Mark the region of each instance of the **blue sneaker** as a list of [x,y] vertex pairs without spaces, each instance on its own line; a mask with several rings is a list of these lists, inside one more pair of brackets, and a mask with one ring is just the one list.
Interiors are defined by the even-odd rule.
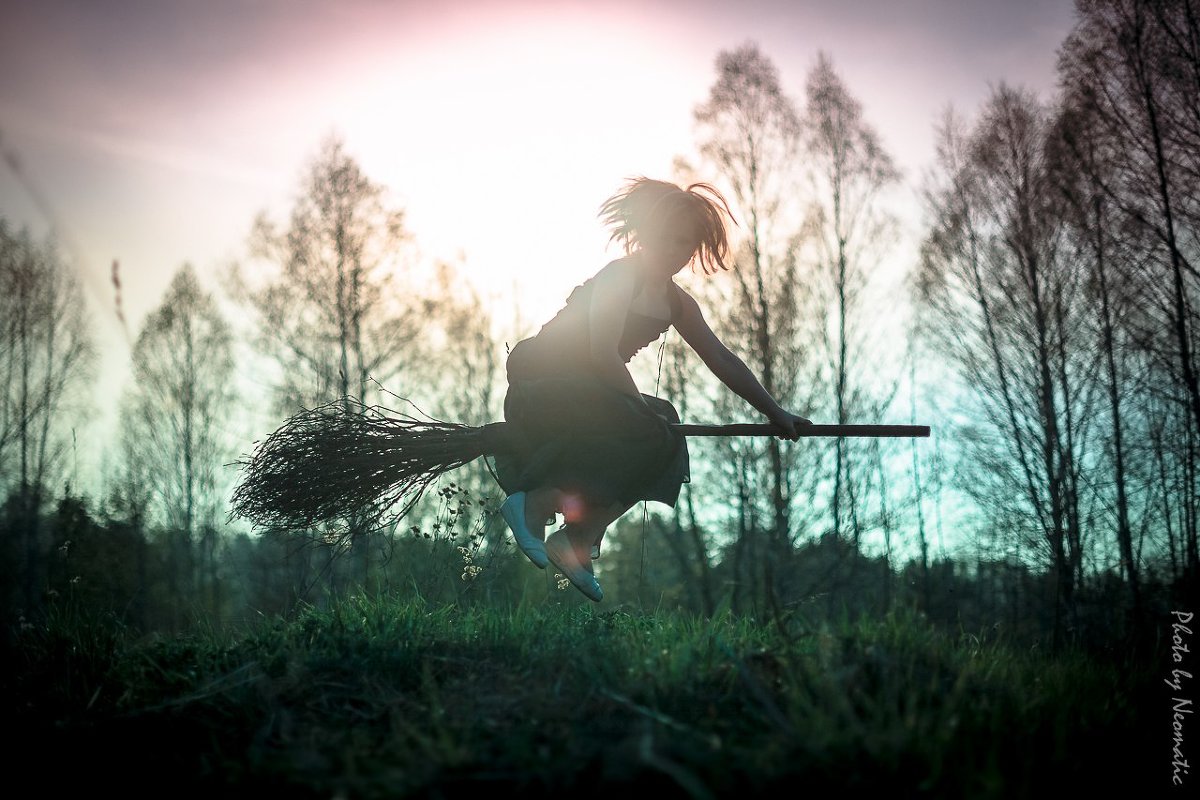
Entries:
[[592,601],[597,602],[602,600],[603,592],[593,573],[582,564],[568,536],[560,530],[550,535],[544,543],[544,550],[550,561],[574,586]]
[[526,492],[517,492],[507,498],[501,507],[501,513],[512,533],[517,546],[529,559],[536,567],[544,569],[549,562],[544,543],[530,532],[526,524],[525,504]]

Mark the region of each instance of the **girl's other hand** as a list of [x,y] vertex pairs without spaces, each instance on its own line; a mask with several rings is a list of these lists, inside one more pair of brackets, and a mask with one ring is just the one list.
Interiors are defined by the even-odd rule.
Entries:
[[778,437],[796,441],[799,437],[800,429],[812,425],[811,421],[781,408],[769,416],[771,423],[782,430]]

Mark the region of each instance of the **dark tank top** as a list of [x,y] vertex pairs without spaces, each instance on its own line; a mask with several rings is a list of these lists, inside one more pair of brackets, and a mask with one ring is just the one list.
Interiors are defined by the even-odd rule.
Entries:
[[[509,355],[508,368],[510,378],[530,379],[590,372],[591,362],[590,339],[590,306],[596,275],[572,289],[563,308],[533,336],[518,343]],[[627,364],[634,355],[663,334],[678,317],[680,310],[679,289],[672,283],[668,291],[670,318],[664,319],[639,313],[632,310],[628,311],[618,345],[618,354]],[[644,281],[639,271],[633,297],[637,297]],[[604,269],[614,269],[618,262],[614,262]]]

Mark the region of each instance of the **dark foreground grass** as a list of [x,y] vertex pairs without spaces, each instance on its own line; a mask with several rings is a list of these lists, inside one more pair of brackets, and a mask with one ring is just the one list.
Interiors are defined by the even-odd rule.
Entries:
[[310,611],[293,622],[265,622],[248,633],[131,641],[111,626],[63,620],[18,631],[4,673],[4,711],[14,724],[8,778],[39,789],[113,790],[117,796],[454,797],[616,796],[622,790],[647,789],[654,798],[864,795],[884,797],[1031,797],[1108,788],[1150,796],[1170,784],[1170,743],[1146,728],[1147,703],[1158,704],[1155,670],[1010,647],[968,635],[947,636],[911,616],[832,625],[761,625],[729,617],[713,621],[568,608],[524,609],[512,612],[355,600],[332,612]]

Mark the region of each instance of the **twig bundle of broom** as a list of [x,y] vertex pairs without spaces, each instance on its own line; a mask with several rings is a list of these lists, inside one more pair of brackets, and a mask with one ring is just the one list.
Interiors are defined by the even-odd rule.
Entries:
[[[439,476],[508,446],[506,423],[498,422],[478,426],[419,419],[378,406],[367,406],[353,397],[344,397],[313,409],[300,411],[258,445],[252,455],[237,462],[244,474],[232,497],[232,516],[248,519],[255,525],[278,532],[307,532],[323,526],[345,527],[348,523],[363,531],[375,530],[405,515]],[[884,436],[893,437],[929,436],[929,426],[903,425],[812,425],[801,429],[800,437]],[[780,430],[769,424],[701,425],[676,423],[673,427],[686,436],[780,436]]]
[[257,446],[252,455],[237,462],[244,474],[232,497],[232,514],[274,531],[305,531],[353,516],[355,523],[367,530],[380,527],[389,518],[400,518],[418,501],[429,485],[444,473],[476,460],[492,448],[493,428],[418,419],[377,406],[367,406],[353,398],[343,398],[293,416]]

